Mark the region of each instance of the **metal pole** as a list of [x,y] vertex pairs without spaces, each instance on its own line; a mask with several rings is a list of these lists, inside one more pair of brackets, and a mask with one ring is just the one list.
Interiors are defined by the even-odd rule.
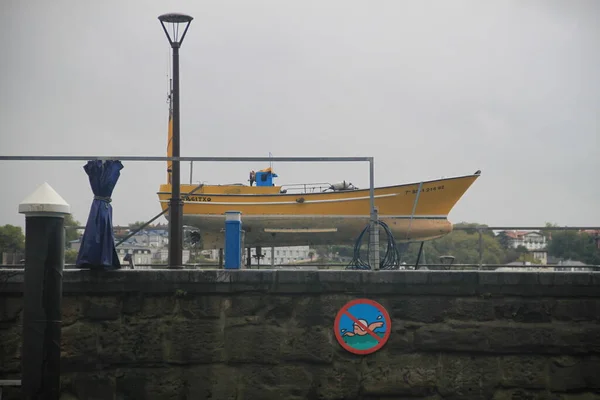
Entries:
[[369,236],[370,244],[369,265],[375,270],[380,270],[379,249],[379,227],[377,211],[374,199],[374,159],[369,157],[370,191],[370,232]]
[[[169,268],[182,268],[183,232],[182,218],[183,204],[180,194],[180,161],[172,161],[172,196],[170,200],[169,223]],[[180,157],[180,115],[179,92],[179,43],[173,41],[172,45],[173,55],[173,130],[172,147],[173,157]]]
[[482,267],[483,261],[483,240],[482,229],[478,229],[478,242],[479,262],[479,269],[483,268]]
[[424,241],[422,241],[420,245],[419,251],[418,254],[415,265],[415,270],[418,270],[419,268],[419,263],[423,252],[424,246]]
[[274,258],[275,252],[275,248],[273,247],[271,247],[271,267],[274,268],[275,264],[275,256]]

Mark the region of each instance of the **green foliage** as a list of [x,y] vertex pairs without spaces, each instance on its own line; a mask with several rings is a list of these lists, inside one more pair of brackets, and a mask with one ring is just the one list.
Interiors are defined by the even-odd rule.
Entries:
[[532,264],[541,264],[541,260],[536,259],[532,254],[528,253],[523,253],[514,261],[527,262],[528,262]]
[[[437,264],[440,256],[450,255],[455,257],[454,264],[475,264],[479,263],[479,235],[474,231],[455,230],[441,239],[425,242],[423,253],[420,263]],[[500,264],[505,262],[506,253],[494,236],[486,233],[484,231],[482,235],[483,247],[483,255],[482,260],[484,264]],[[402,255],[402,260],[410,265],[415,263],[418,254],[420,243],[412,243]],[[475,226],[481,226],[476,224],[471,224]]]
[[515,250],[520,255],[528,253],[528,249],[524,246],[519,244]]
[[7,224],[8,225],[0,226],[0,253],[6,252],[9,253],[13,253],[20,252],[24,250],[25,241],[25,237],[23,231],[21,227]]
[[505,231],[502,231],[498,234],[497,239],[503,249],[508,250],[510,249],[510,238]]
[[75,263],[77,258],[78,252],[77,250],[76,250],[69,249],[65,251],[64,257],[65,261],[64,259],[65,264],[73,264]]
[[207,261],[206,257],[199,253],[193,254],[195,253],[191,253],[189,258],[188,263],[195,264],[201,264],[206,262]]
[[75,220],[71,214],[67,214],[64,219],[65,233],[65,241],[67,244],[71,241],[79,239],[79,233],[76,227],[80,225],[79,221]]
[[600,265],[600,251],[597,246],[598,238],[587,233],[571,231],[551,231],[551,238],[548,248],[548,253],[553,256],[562,258],[566,260],[569,259],[583,262],[587,264],[596,265]]
[[[133,231],[144,225],[148,221],[138,221],[128,224],[129,229]],[[151,224],[147,226],[146,225],[146,229],[151,229],[155,227],[155,225]]]

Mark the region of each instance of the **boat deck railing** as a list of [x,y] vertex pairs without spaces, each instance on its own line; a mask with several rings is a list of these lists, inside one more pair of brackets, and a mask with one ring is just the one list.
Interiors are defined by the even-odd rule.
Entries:
[[281,186],[282,193],[318,193],[323,192],[331,188],[331,184],[326,182],[320,183],[313,183],[291,184],[286,184]]

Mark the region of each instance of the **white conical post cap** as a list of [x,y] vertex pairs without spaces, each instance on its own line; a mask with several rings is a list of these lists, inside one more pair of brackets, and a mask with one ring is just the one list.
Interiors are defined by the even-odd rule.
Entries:
[[45,182],[19,204],[19,213],[27,214],[25,216],[63,216],[66,214],[70,214],[70,205],[46,182]]

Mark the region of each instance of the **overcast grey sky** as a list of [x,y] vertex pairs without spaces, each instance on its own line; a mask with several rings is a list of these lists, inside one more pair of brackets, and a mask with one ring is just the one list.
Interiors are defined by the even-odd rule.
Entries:
[[[600,225],[599,141],[600,87],[600,0],[402,1],[302,0],[176,1],[0,1],[0,155],[165,155],[167,128],[167,94],[170,48],[156,16],[166,12],[185,12],[195,17],[181,49],[181,116],[182,156],[311,156],[375,156],[376,185],[389,185],[472,173],[480,168],[483,173],[450,214],[450,220],[495,224],[542,224],[548,220],[563,225]],[[20,201],[47,180],[71,205],[75,218],[85,223],[93,195],[81,162],[0,162],[1,223],[24,224],[24,217],[16,212]],[[164,163],[126,163],[113,196],[114,224],[145,220],[160,212],[156,191],[166,178]],[[275,164],[279,183],[350,181],[361,188],[369,185],[367,164]],[[248,171],[267,164],[195,164],[194,180],[214,183],[246,182]],[[182,181],[188,181],[188,164],[182,165]]]

